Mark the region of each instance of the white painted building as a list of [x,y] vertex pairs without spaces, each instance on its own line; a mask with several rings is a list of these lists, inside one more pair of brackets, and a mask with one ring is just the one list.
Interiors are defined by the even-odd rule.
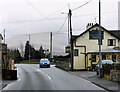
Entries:
[[[98,63],[99,59],[99,47],[98,43],[99,29],[99,25],[96,23],[94,26],[93,23],[88,23],[88,25],[86,27],[86,31],[85,31],[79,35],[77,36],[73,36],[73,47],[74,51],[73,60],[73,70],[78,70],[91,68],[92,66],[92,68]],[[118,62],[120,62],[120,47],[119,49],[120,45],[120,31],[116,30],[112,31],[109,31],[103,27],[101,27],[102,41],[101,49],[102,49],[101,53],[101,57],[102,61],[104,59],[110,59],[117,63]]]

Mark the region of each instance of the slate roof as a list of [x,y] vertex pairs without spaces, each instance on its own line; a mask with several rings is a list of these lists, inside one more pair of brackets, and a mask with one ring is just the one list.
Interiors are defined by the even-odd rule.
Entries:
[[1,34],[0,35],[3,41],[3,38]]
[[113,34],[120,39],[120,30],[109,30],[111,34],[112,33]]

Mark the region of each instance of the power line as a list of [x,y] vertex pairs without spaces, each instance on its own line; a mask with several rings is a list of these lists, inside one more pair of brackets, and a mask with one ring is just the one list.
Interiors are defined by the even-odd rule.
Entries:
[[57,33],[55,34],[58,34],[62,29],[68,17],[69,16],[67,16],[64,21],[61,27]]
[[48,19],[45,15],[44,17],[44,14],[43,14],[35,7],[33,5],[30,1],[26,0],[29,5],[40,15],[45,19],[52,23],[56,26],[58,27],[58,25],[51,21],[49,21],[49,17]]
[[67,5],[64,6],[60,9],[59,9],[52,13],[47,16],[48,17],[52,15],[61,10],[65,8]]
[[[36,20],[32,20],[20,21],[7,22],[4,22],[0,23],[0,24],[4,24],[15,23],[23,23],[30,22],[34,22],[47,21],[46,19],[40,19]],[[79,16],[83,17],[95,15],[99,15],[96,13],[92,13],[90,14],[80,15],[72,16],[75,17],[79,17]],[[118,11],[111,11],[109,12],[103,12],[102,15],[107,14],[111,14],[118,13]],[[55,17],[53,18],[49,18],[48,20],[61,19],[66,17]]]
[[91,0],[82,5],[76,8],[72,9],[72,11],[73,11],[82,7],[86,5],[92,1],[93,0]]
[[6,24],[13,23],[20,23],[33,22],[37,22],[50,20],[59,19],[66,18],[64,17],[53,17],[55,18],[50,18],[46,20],[47,19],[43,19],[33,20],[19,21],[8,22],[4,22],[0,23],[0,24],[4,24],[8,23]]

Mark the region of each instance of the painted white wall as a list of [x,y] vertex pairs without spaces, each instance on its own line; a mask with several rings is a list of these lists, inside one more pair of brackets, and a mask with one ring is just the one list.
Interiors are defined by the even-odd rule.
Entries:
[[[99,50],[98,40],[89,40],[89,31],[87,32],[85,33],[81,36],[76,39],[76,46],[86,46],[86,53],[89,52],[94,52]],[[117,46],[120,46],[120,40],[119,42],[117,38],[113,36],[109,33],[108,32],[102,29],[102,31],[104,31],[104,38],[102,42],[101,49],[106,49],[113,48]],[[74,69],[85,69],[85,58],[84,57],[86,56],[80,53],[83,51],[83,48],[79,47],[75,47],[75,43],[74,45],[74,49],[79,49],[79,56],[74,56]],[[116,39],[116,46],[108,46],[108,39]],[[96,27],[92,28],[90,31],[95,30],[97,27],[98,29],[100,28],[96,26]],[[90,61],[88,60],[89,65],[90,65]],[[98,58],[96,60],[98,61],[99,58],[95,57]],[[98,63],[96,62],[95,62],[96,65]]]

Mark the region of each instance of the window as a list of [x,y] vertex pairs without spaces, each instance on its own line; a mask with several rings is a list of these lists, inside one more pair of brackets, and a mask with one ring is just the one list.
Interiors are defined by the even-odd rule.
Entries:
[[78,49],[75,49],[74,52],[74,56],[78,56],[78,51],[79,53]]
[[115,62],[116,62],[116,55],[112,55],[112,61]]
[[116,40],[114,39],[108,39],[108,46],[116,46]]
[[92,60],[90,61],[95,62],[96,62],[96,55],[92,55]]
[[106,60],[106,55],[102,55],[102,60]]

